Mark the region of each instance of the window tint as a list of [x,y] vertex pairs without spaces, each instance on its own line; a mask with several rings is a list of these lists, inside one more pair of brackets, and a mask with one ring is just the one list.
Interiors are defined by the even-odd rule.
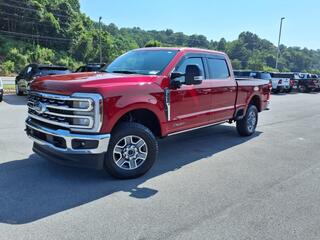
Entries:
[[225,79],[229,77],[230,77],[230,75],[228,67],[226,61],[222,59],[217,59],[209,58],[208,61],[209,71],[210,79]]
[[[186,67],[189,65],[196,65],[200,68],[201,74],[201,76],[204,76],[204,68],[203,63],[201,58],[196,58],[196,57],[194,58],[189,58],[183,61],[181,65],[175,70],[178,72],[185,73],[186,71]],[[176,79],[177,80],[181,82],[185,82],[185,77],[181,77]]]

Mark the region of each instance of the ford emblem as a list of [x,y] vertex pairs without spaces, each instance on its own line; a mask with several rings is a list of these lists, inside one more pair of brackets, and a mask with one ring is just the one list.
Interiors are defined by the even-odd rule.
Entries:
[[40,102],[37,102],[34,107],[34,110],[39,114],[43,114],[46,110],[46,105]]

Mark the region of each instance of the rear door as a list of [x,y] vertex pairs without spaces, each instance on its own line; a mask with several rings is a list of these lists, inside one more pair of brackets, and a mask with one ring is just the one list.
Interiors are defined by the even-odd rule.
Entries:
[[227,61],[224,56],[214,55],[209,55],[206,59],[208,69],[209,81],[211,82],[213,99],[212,105],[213,113],[212,118],[213,122],[217,122],[232,119],[234,114],[235,108],[235,104],[237,93],[237,85],[235,79],[231,75],[230,68]]

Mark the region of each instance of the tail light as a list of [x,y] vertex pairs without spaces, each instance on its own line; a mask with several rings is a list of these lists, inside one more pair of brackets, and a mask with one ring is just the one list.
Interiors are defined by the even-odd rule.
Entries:
[[282,79],[280,79],[278,83],[278,84],[282,84]]
[[295,80],[291,79],[290,81],[290,85],[293,86],[295,85]]

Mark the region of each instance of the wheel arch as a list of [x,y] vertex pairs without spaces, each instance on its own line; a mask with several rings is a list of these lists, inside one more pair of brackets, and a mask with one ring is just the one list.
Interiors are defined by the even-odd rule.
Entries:
[[163,132],[164,130],[161,125],[161,118],[157,112],[154,109],[143,106],[144,107],[139,107],[131,108],[124,112],[120,114],[112,121],[113,123],[111,126],[111,131],[112,131],[118,127],[122,122],[134,122],[139,123],[145,126],[150,129],[150,130],[156,137],[160,137],[163,136]]

